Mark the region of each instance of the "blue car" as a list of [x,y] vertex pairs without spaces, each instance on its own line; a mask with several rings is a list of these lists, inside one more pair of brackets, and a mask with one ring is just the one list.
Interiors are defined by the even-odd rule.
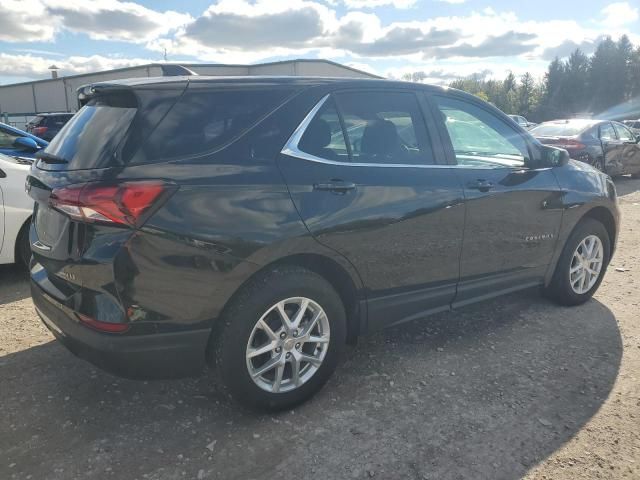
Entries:
[[48,142],[40,138],[6,124],[0,122],[0,153],[11,156],[33,158],[37,152],[45,148],[48,144]]

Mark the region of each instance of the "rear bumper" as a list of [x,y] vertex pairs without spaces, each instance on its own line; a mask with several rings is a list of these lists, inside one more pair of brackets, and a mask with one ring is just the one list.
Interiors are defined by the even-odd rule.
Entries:
[[157,334],[134,335],[101,333],[93,330],[77,321],[72,310],[58,302],[43,291],[36,283],[31,281],[31,291],[36,310],[44,324],[62,344],[79,357],[86,360],[100,368],[116,375],[129,378],[172,378],[196,374],[204,367],[206,347],[209,339],[210,329]]

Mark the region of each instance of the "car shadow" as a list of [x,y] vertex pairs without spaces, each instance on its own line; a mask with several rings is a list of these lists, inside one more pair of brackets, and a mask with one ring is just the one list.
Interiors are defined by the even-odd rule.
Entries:
[[217,479],[280,478],[349,478],[456,479],[471,478],[516,479],[572,438],[598,410],[612,389],[621,361],[622,343],[615,317],[607,307],[595,300],[576,308],[559,308],[534,294],[522,293],[400,326],[362,338],[357,346],[349,348],[335,376],[315,398],[293,411],[264,416],[240,408],[223,394],[212,374],[182,380],[145,382],[124,380],[105,374],[71,355],[55,341],[0,358],[0,477],[63,479],[89,476],[121,478],[213,478]]
[[0,306],[26,298],[30,296],[29,278],[28,271],[20,265],[15,265],[0,265]]

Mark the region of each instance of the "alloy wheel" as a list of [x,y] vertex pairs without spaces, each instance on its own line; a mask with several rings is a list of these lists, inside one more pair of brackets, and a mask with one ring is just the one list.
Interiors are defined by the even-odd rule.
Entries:
[[594,235],[590,235],[583,239],[575,250],[571,262],[569,275],[571,287],[575,293],[581,295],[587,293],[596,283],[600,275],[603,266],[604,252],[602,242],[598,236]]
[[306,297],[293,297],[281,301],[271,306],[260,318],[255,325],[249,337],[246,350],[246,363],[249,375],[257,386],[270,393],[281,393],[295,390],[311,379],[321,366],[328,350],[330,338],[330,329],[327,315],[319,304]]

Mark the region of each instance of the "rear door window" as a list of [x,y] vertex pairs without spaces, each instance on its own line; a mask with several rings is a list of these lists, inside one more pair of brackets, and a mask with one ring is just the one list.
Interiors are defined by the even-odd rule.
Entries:
[[336,95],[337,104],[344,123],[344,127],[353,162],[357,163],[422,165],[436,163],[423,116],[416,95],[410,92],[372,91],[370,92],[343,92]]
[[349,157],[339,116],[333,98],[328,98],[309,124],[306,129],[298,144],[298,149],[303,152],[325,160],[348,162]]
[[612,140],[616,140],[616,134],[613,127],[611,123],[605,123],[600,125],[600,139],[609,141]]

